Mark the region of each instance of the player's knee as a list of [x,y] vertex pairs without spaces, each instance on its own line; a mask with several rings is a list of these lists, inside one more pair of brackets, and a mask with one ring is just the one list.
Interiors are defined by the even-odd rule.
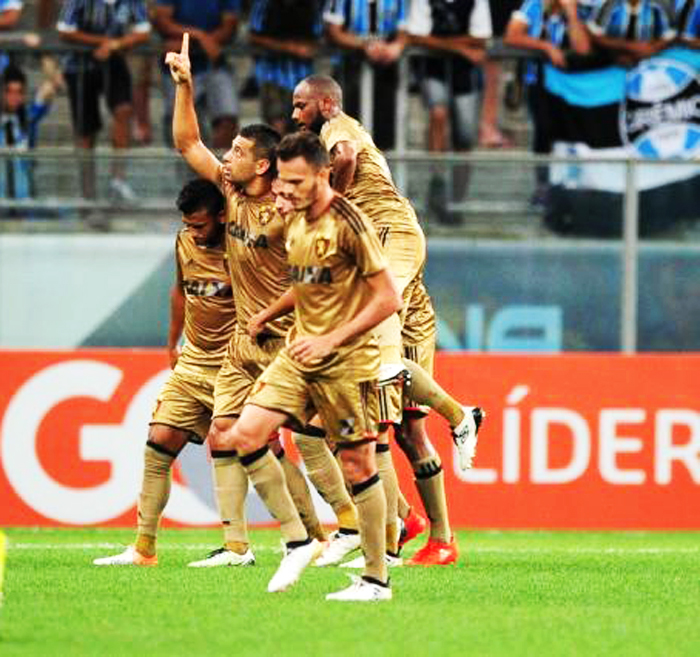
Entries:
[[229,449],[231,441],[229,435],[234,423],[233,418],[223,417],[212,419],[207,438],[211,450],[218,451]]
[[258,450],[267,444],[269,436],[258,433],[250,426],[248,426],[244,423],[237,422],[228,434],[230,437],[229,445],[241,455],[249,454]]
[[353,485],[365,481],[370,477],[377,472],[375,460],[373,454],[368,445],[359,445],[355,446],[347,446],[340,449],[339,458],[344,477],[348,484]]
[[169,453],[177,455],[187,443],[189,436],[189,432],[162,424],[153,424],[149,426],[148,437],[148,443],[162,448]]

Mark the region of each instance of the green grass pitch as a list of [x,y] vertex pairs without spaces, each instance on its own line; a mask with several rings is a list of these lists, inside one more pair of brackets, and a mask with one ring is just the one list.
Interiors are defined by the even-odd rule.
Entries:
[[188,569],[185,564],[221,543],[219,530],[165,530],[160,533],[158,568],[99,568],[91,565],[92,558],[116,553],[133,538],[133,530],[43,530],[9,529],[3,606],[0,610],[0,655],[130,655],[134,656],[213,655],[331,655],[431,656],[460,655],[700,655],[700,533],[568,532],[459,532],[462,554],[457,567],[392,569],[394,601],[370,604],[325,602],[324,594],[342,588],[348,580],[343,569],[310,568],[291,591],[269,595],[265,588],[280,559],[279,531],[258,530],[251,533],[258,564],[250,568]]

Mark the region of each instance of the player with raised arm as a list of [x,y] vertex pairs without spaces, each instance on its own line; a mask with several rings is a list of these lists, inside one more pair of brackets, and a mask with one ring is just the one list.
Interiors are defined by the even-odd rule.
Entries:
[[[246,398],[259,375],[281,347],[292,319],[286,317],[272,323],[253,341],[245,330],[250,317],[282,294],[290,285],[284,242],[284,221],[276,210],[271,187],[276,174],[275,151],[280,136],[268,125],[245,126],[234,140],[222,163],[201,142],[193,100],[192,81],[189,65],[188,38],[185,34],[181,53],[169,53],[166,59],[177,87],[173,123],[174,142],[188,163],[202,176],[219,185],[226,194],[226,250],[236,308],[236,324],[226,357],[216,382],[214,416],[208,438],[212,449],[216,486],[230,489],[228,515],[232,546],[227,545],[192,565],[215,566],[235,557],[235,528],[241,524],[244,498],[228,479],[236,464],[242,464],[271,514],[281,522],[283,534],[288,545],[303,547],[301,552],[310,559],[316,555],[318,543],[308,538],[324,538],[304,477],[279,448],[279,440],[272,441],[278,460],[251,460],[249,455],[237,453],[221,438],[236,422]],[[337,467],[329,456],[330,467]]]

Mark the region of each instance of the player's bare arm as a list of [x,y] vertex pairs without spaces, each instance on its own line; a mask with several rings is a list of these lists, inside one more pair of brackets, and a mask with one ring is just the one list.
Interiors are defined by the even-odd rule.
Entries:
[[354,178],[357,165],[357,157],[358,153],[357,146],[352,141],[340,141],[333,146],[332,153],[332,187],[339,193],[343,194],[350,186]]
[[254,339],[263,331],[267,323],[276,319],[293,311],[295,306],[295,300],[293,288],[289,288],[288,290],[269,306],[252,317],[249,321],[247,328],[249,336]]
[[185,310],[185,297],[180,282],[178,282],[172,287],[170,298],[170,320],[168,336],[168,356],[171,369],[174,369],[181,353],[180,344],[180,340],[184,328]]
[[394,313],[400,310],[402,306],[402,300],[392,275],[387,268],[366,278],[371,291],[370,299],[360,312],[349,322],[322,336],[309,336],[297,338],[289,347],[290,355],[303,364],[309,364],[332,353],[336,348],[350,341],[359,335],[373,328]]
[[212,152],[202,142],[194,105],[193,85],[189,52],[189,33],[184,33],[180,52],[168,52],[165,58],[165,63],[169,67],[172,79],[176,85],[176,93],[173,117],[173,136],[175,145],[189,165],[196,171],[199,176],[217,184],[221,183],[221,164]]

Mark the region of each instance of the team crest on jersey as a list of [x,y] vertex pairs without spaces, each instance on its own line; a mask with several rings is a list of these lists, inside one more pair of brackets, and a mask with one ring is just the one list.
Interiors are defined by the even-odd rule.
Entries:
[[317,258],[322,259],[326,256],[330,246],[330,239],[325,237],[317,237],[315,243],[315,251]]
[[258,218],[260,225],[264,226],[271,222],[274,216],[274,209],[267,207],[263,207],[260,211]]

